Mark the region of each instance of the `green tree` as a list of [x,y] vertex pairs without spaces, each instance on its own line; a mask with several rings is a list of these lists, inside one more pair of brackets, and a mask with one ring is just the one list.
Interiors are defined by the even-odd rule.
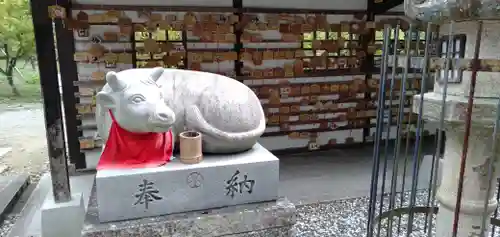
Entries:
[[25,60],[34,55],[35,49],[33,26],[30,11],[29,0],[0,0],[0,60],[0,75],[4,75],[12,89],[12,93],[16,96],[20,95],[14,83],[13,76],[15,67],[20,60]]

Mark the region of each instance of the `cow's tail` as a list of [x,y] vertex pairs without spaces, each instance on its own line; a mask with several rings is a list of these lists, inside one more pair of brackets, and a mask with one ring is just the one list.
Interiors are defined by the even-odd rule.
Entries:
[[233,141],[236,142],[242,142],[256,140],[264,133],[266,126],[266,120],[263,111],[261,111],[261,117],[259,123],[257,127],[249,131],[241,132],[229,132],[223,131],[213,126],[205,120],[198,107],[193,105],[190,109],[192,114],[187,116],[187,119],[193,121],[188,121],[188,124],[195,124],[196,129],[203,134],[222,140],[229,142]]

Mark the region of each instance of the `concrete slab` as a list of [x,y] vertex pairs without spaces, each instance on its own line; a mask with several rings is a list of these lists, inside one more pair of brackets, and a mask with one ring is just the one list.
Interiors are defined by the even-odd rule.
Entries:
[[[373,147],[368,146],[356,149],[340,149],[318,152],[309,152],[300,154],[286,155],[279,156],[280,160],[280,186],[279,195],[288,197],[292,203],[296,205],[307,204],[351,198],[369,196],[373,163]],[[409,154],[407,161],[402,155],[396,159],[398,164],[397,177],[397,190],[401,192],[404,179],[404,190],[411,190],[412,172],[412,165],[413,143],[407,154]],[[428,188],[428,184],[430,175],[432,156],[425,156],[421,165],[418,183],[418,189]],[[386,192],[390,191],[390,181],[393,169],[392,165],[394,146],[391,144],[388,148],[388,164],[385,189]],[[433,150],[431,146],[425,145],[421,151],[425,154],[432,154]],[[380,169],[379,191],[381,188],[382,180],[383,162],[382,162]],[[380,156],[382,160],[384,159],[383,151]],[[402,153],[405,153],[403,146]]]
[[16,221],[9,234],[8,237],[37,237],[41,236],[41,207],[46,196],[51,189],[51,183],[50,174],[45,173],[40,179],[34,190],[32,192],[25,205],[19,213],[19,217]]
[[261,236],[280,236],[274,234],[278,228],[282,234],[292,227],[296,220],[296,207],[285,198],[281,198],[276,201],[252,204],[247,204],[221,208],[208,210],[183,213],[136,219],[132,220],[101,223],[98,218],[98,210],[95,195],[93,195],[90,201],[84,226],[82,233],[82,237],[123,236],[168,236],[175,237],[198,236],[208,237],[223,236],[249,236],[242,233],[256,232],[265,233]]
[[56,203],[52,195],[47,195],[47,196],[42,206],[42,236],[49,237],[53,236],[76,237],[81,237],[81,229],[82,229],[85,217],[85,209],[83,199],[83,195],[80,193],[72,193],[72,197],[70,201],[62,203]]
[[17,200],[21,195],[24,190],[28,187],[29,183],[29,175],[16,175],[14,176],[0,176],[0,222],[2,222],[7,214],[10,212]]
[[182,163],[177,159],[161,167],[134,169],[124,169],[120,170],[114,169],[97,171],[96,179],[97,197],[99,208],[99,219],[103,222],[131,219],[208,209],[250,203],[274,200],[278,199],[279,171],[279,159],[262,146],[257,144],[253,149],[242,153],[224,155],[220,154],[206,155],[201,163],[188,165]]
[[[8,236],[9,237],[40,237],[42,229],[41,226],[41,208],[47,196],[52,194],[51,178],[49,173],[45,173],[41,178],[38,184],[27,201],[25,207],[20,212],[19,217]],[[73,193],[82,193],[83,195],[84,207],[87,208],[94,181],[94,174],[88,174],[84,175],[70,176],[70,184]]]

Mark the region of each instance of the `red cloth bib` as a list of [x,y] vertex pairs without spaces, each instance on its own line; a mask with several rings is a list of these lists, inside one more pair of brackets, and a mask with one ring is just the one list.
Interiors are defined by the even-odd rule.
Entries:
[[110,169],[127,169],[138,168],[157,167],[165,164],[170,161],[173,153],[172,134],[171,130],[161,133],[137,133],[128,131],[119,126],[114,117],[111,111],[109,111],[112,119],[112,122],[105,148],[101,155],[99,162],[97,166],[97,170]]

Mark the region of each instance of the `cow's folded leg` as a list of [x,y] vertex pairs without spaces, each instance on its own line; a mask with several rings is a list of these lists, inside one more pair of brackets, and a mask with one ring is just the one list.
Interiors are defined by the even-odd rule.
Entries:
[[202,117],[200,112],[197,106],[193,105],[188,107],[187,106],[185,113],[185,124],[187,130],[200,132],[202,135],[202,146],[203,152],[213,153],[217,151],[217,147],[215,144],[217,139],[213,138],[210,134],[208,134],[201,128],[200,119],[204,122],[204,118]]
[[218,140],[208,135],[203,135],[202,140],[202,149],[204,153],[218,153],[220,150],[220,146],[218,143],[221,141],[216,141]]
[[194,105],[187,108],[185,114],[186,122],[186,126],[188,129],[200,132],[202,134],[203,148],[203,152],[212,153],[232,153],[241,152],[250,149],[254,144],[245,144],[250,142],[246,140],[240,141],[233,141],[219,135],[215,133],[217,132],[211,133],[214,129],[203,117],[200,111],[197,106]]

